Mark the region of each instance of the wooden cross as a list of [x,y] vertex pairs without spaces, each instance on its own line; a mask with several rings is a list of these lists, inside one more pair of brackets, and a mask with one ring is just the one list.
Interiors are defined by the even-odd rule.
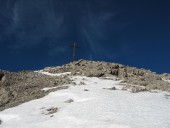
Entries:
[[75,41],[74,44],[69,46],[72,48],[73,48],[73,63],[75,61],[76,51],[75,52],[76,48],[81,48],[77,45],[76,45]]

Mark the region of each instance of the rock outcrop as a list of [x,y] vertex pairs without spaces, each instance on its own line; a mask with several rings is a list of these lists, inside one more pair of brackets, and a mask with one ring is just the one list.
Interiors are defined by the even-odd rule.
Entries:
[[68,71],[72,73],[72,75],[84,75],[90,77],[114,77],[112,76],[119,78],[126,83],[133,85],[137,85],[142,86],[146,88],[146,90],[158,89],[159,90],[166,91],[170,91],[170,83],[169,83],[165,81],[161,78],[170,79],[170,75],[168,74],[162,74],[160,75],[145,69],[139,69],[134,67],[126,66],[121,64],[104,62],[100,62],[83,60],[79,60],[79,61],[74,62],[64,65],[60,67],[48,67],[43,70],[53,73],[65,72]]
[[[47,75],[44,75],[36,72],[30,71],[25,71],[14,73],[15,72],[2,71],[1,69],[0,74],[4,74],[3,77],[0,82],[0,111],[10,107],[12,107],[31,100],[43,97],[44,96],[50,92],[51,91],[43,91],[42,89],[46,87],[56,87],[62,85],[71,83],[71,80],[66,76],[59,77],[61,76],[52,77]],[[65,87],[64,85],[64,88],[60,87],[56,89],[64,89]],[[55,89],[54,89],[52,90],[57,90]]]

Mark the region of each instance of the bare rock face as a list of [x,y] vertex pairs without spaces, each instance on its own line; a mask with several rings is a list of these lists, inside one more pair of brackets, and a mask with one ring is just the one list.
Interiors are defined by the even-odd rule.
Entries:
[[[40,98],[46,95],[52,91],[61,89],[65,89],[69,88],[65,86],[62,87],[61,85],[67,84],[71,83],[71,80],[67,77],[53,77],[34,72],[28,71],[16,72],[18,73],[0,71],[0,75],[1,74],[3,73],[3,77],[0,82],[0,111],[10,107],[13,107],[22,103],[27,102],[31,100]],[[57,87],[57,88],[52,90],[46,91],[41,90],[46,87]]]
[[0,104],[6,104],[9,100],[8,96],[8,92],[2,87],[0,87],[0,97],[1,101],[0,99]]

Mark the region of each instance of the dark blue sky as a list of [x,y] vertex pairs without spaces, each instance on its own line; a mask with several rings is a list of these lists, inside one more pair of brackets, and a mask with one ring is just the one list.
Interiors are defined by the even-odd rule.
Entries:
[[76,60],[83,58],[83,59],[105,61],[121,63],[126,65],[149,69],[158,73],[166,72],[170,74],[170,3],[168,0],[0,0],[0,69],[3,69],[13,71],[17,71],[27,69],[31,70],[40,69],[46,66],[52,66],[61,65],[70,62],[72,59],[72,50],[68,47],[75,42],[82,47],[77,50]]

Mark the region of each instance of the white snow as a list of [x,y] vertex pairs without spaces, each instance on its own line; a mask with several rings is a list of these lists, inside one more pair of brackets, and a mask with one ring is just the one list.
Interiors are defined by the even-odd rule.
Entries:
[[[0,128],[170,128],[170,99],[165,99],[165,92],[155,93],[146,92],[136,93],[131,93],[127,91],[117,90],[107,90],[102,88],[109,88],[113,87],[120,88],[119,81],[108,80],[96,78],[91,78],[76,76],[78,77],[72,77],[76,83],[85,82],[87,85],[82,85],[70,86],[70,88],[53,92],[43,98],[31,101],[23,104],[16,107],[4,110],[5,111],[0,112],[0,118],[2,121]],[[57,107],[59,108],[58,112],[54,113],[52,118],[51,115],[47,115],[47,109],[52,107]],[[66,103],[64,102],[72,98],[75,101],[71,103]],[[90,91],[84,91],[84,89],[88,89]]]
[[41,90],[46,91],[57,88],[58,87],[50,87],[52,88],[46,87],[48,88],[44,88]]
[[55,74],[44,71],[42,70],[38,70],[40,71],[34,71],[45,75],[54,76],[63,76],[69,74],[71,74],[71,72],[58,73],[55,73]]
[[163,81],[170,83],[170,80],[165,80],[167,79],[162,78]]

